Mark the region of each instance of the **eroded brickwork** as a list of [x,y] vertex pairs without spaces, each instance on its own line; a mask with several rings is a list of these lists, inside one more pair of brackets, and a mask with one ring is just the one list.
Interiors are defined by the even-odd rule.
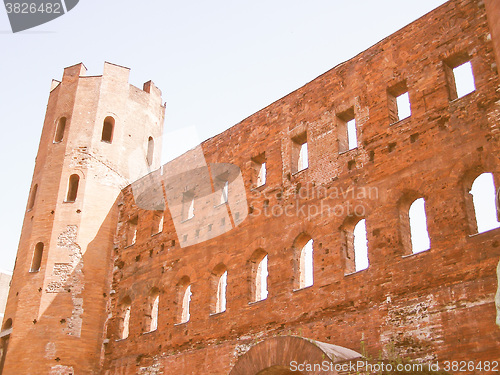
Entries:
[[[332,361],[358,358],[435,363],[447,360],[500,361],[500,335],[495,298],[497,292],[500,249],[499,227],[482,231],[471,189],[478,176],[490,173],[497,190],[500,185],[500,106],[498,1],[453,0],[204,143],[200,147],[158,170],[159,146],[149,155],[150,136],[160,138],[164,111],[159,90],[147,82],[143,91],[128,84],[128,69],[106,63],[102,77],[84,77],[85,68],[80,64],[66,69],[62,81],[53,84],[2,332],[6,374],[243,374],[286,373],[284,360],[312,355]],[[415,253],[410,210],[418,199],[423,199],[429,243]],[[462,97],[457,90],[453,69],[467,61],[472,67],[475,89]],[[365,224],[368,253],[365,265],[357,255],[360,222]],[[408,93],[412,115],[404,119],[398,115],[398,96]],[[312,278],[306,275],[304,245],[312,238]],[[77,199],[71,195],[73,174],[79,182]],[[104,124],[115,126],[113,136],[104,135]],[[59,138],[61,124],[66,125],[66,137]],[[498,194],[489,203],[498,207]],[[356,140],[351,139],[354,119]]]
[[[498,228],[478,234],[469,190],[474,179],[485,171],[493,174],[496,187],[500,186],[498,118],[500,103],[498,69],[483,1],[451,1],[219,135],[201,144],[208,164],[231,163],[242,169],[249,216],[231,231],[194,245],[191,238],[177,232],[167,204],[162,232],[152,235],[153,213],[134,199],[133,186],[123,190],[115,254],[115,259],[104,366],[105,374],[161,373],[166,374],[228,374],[241,356],[257,343],[277,335],[296,335],[353,349],[371,358],[402,359],[430,362],[449,360],[500,360],[500,329],[495,322],[496,269],[500,256]],[[407,211],[412,201],[423,196],[431,249],[412,255]],[[296,239],[305,234],[313,239],[314,285],[297,291],[298,265]],[[359,218],[366,221],[369,267],[356,273],[348,242]],[[450,71],[458,62],[471,61],[476,90],[458,99],[450,88]],[[255,253],[268,255],[268,298],[259,302],[251,301]],[[227,270],[227,311],[213,315],[214,276],[222,264]],[[146,332],[144,327],[150,310],[148,294],[158,288],[160,299],[158,330]],[[411,103],[411,117],[394,121],[393,97],[406,89]],[[347,151],[344,126],[351,116],[356,120],[358,146]],[[191,285],[190,320],[179,323],[186,281]],[[119,340],[124,300],[130,304],[129,336]],[[298,149],[307,142],[309,167],[297,172]],[[136,243],[127,243],[127,224],[137,217]],[[266,184],[256,188],[257,166],[266,161]],[[209,225],[198,228],[200,236],[212,229]],[[164,179],[165,195],[170,182]]]

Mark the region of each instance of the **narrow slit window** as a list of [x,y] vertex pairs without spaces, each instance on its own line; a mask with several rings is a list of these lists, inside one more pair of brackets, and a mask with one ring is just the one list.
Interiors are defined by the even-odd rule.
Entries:
[[228,203],[228,199],[229,185],[228,181],[224,181],[224,182],[222,185],[220,200],[220,204],[223,204]]
[[226,311],[226,302],[227,280],[227,269],[219,278],[217,285],[217,293],[216,300],[215,313],[220,313]]
[[291,172],[296,173],[308,168],[309,165],[308,154],[307,133],[305,132],[293,138],[292,139],[292,146],[291,153],[292,151],[291,164]]
[[192,293],[191,292],[191,285],[188,285],[185,290],[182,300],[182,304],[181,319],[180,323],[185,323],[189,321],[190,319],[190,305]]
[[257,188],[266,184],[266,164],[265,162],[260,165],[260,166],[257,179]]
[[358,222],[354,228],[353,235],[354,248],[355,264],[355,271],[357,272],[368,268],[369,263],[368,258],[367,238],[366,231],[366,226],[365,219],[363,219]]
[[354,118],[347,123],[348,144],[349,150],[351,150],[355,148],[357,148],[357,137],[356,122]]
[[79,182],[80,177],[76,174],[74,174],[70,176],[69,180],[67,193],[66,202],[75,202],[77,197]]
[[268,295],[267,279],[268,275],[268,255],[265,255],[257,266],[255,282],[255,301],[259,301],[267,299]]
[[65,130],[66,124],[66,117],[61,117],[58,122],[54,138],[54,143],[58,143],[62,141],[64,137]]
[[127,222],[127,233],[126,235],[127,245],[128,246],[135,244],[137,239],[137,237],[138,217],[137,216]]
[[122,307],[121,325],[120,329],[119,336],[120,339],[124,339],[128,338],[129,334],[129,329],[131,310],[131,306],[129,302]]
[[411,116],[411,109],[408,91],[396,97],[398,116],[398,120],[402,120]]
[[305,288],[313,285],[313,241],[311,238],[303,247],[300,253],[300,265],[299,267],[300,271],[300,275],[299,288]]
[[146,313],[146,332],[151,332],[157,330],[158,326],[159,303],[159,293],[158,289],[154,288],[151,292],[148,299],[149,301],[149,310],[147,315]]
[[358,147],[357,132],[357,127],[355,118],[354,107],[352,107],[347,110],[338,114],[337,117],[338,143],[338,147],[339,153],[342,153],[354,149]]
[[105,118],[103,125],[101,140],[101,141],[109,143],[112,143],[114,130],[115,122],[114,118],[110,116],[109,116]]
[[411,205],[409,209],[409,215],[410,233],[411,239],[412,253],[417,253],[431,249],[430,248],[430,241],[427,228],[427,222],[425,208],[425,203],[424,198],[419,198],[414,201]]
[[43,253],[44,245],[42,242],[38,242],[36,245],[34,250],[30,272],[37,272],[40,270]]
[[500,227],[500,223],[498,221],[494,179],[492,173],[482,173],[473,182],[470,192],[472,194],[474,210],[477,226],[478,233],[481,233]]
[[153,162],[154,150],[154,140],[151,136],[148,138],[147,157],[147,162],[148,166],[151,166]]
[[38,184],[35,184],[32,189],[28,203],[28,210],[29,210],[33,209],[36,199],[37,192],[38,186]]

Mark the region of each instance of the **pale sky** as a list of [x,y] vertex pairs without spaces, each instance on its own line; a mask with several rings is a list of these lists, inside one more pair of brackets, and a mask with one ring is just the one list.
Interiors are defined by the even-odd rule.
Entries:
[[200,141],[219,133],[310,81],[340,63],[350,58],[445,2],[441,0],[404,1],[398,0],[308,0],[262,0],[178,1],[82,0],[73,10],[56,20],[27,31],[12,34],[5,9],[0,8],[0,117],[1,136],[0,161],[4,175],[1,188],[3,203],[0,213],[0,270],[11,271],[13,267],[47,103],[51,80],[62,78],[63,68],[83,61],[90,75],[101,75],[104,60],[131,68],[130,82],[138,87],[150,79],[161,89],[166,103],[166,131],[182,134],[188,129],[197,133]]

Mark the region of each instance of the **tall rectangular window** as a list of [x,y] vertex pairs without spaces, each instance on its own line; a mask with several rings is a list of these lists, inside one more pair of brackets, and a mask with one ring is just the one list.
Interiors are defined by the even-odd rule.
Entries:
[[252,165],[254,173],[253,181],[255,181],[254,184],[255,187],[259,187],[265,185],[266,183],[266,172],[267,174],[266,165],[266,160],[265,153],[262,153],[252,159]]
[[406,81],[403,81],[387,89],[388,99],[388,106],[390,123],[392,124],[411,116],[411,110],[409,96]]
[[470,57],[466,54],[457,54],[444,61],[444,66],[449,92],[449,97],[450,101],[464,96],[475,91],[475,84],[473,71]]
[[338,143],[338,147],[339,153],[341,153],[357,148],[358,144],[357,137],[357,127],[355,118],[354,107],[352,107],[347,110],[338,114],[337,117]]
[[308,157],[308,151],[307,136],[306,131],[298,136],[292,138],[292,173],[296,173],[308,168],[309,164]]

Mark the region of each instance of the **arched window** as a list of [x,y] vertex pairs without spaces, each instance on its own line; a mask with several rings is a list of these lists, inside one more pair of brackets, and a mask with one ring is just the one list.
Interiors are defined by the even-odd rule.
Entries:
[[31,210],[34,206],[35,203],[38,186],[39,185],[35,184],[32,189],[28,203],[28,210]]
[[250,290],[251,294],[250,301],[252,302],[256,302],[267,299],[268,295],[268,285],[267,281],[268,275],[268,255],[263,249],[259,249],[254,252],[249,261],[251,275],[250,280]]
[[78,191],[79,181],[80,177],[76,174],[74,174],[70,176],[69,180],[67,193],[66,202],[73,202],[76,200]]
[[157,330],[158,326],[159,301],[159,289],[153,288],[149,295],[148,302],[149,306],[148,311],[146,315],[146,332],[151,332]]
[[474,211],[477,225],[477,233],[481,233],[500,227],[500,223],[498,222],[496,197],[494,180],[492,173],[481,173],[474,181],[470,190],[473,200]]
[[294,241],[293,247],[294,251],[294,289],[302,289],[313,285],[313,239],[308,235],[302,232]]
[[153,162],[154,150],[154,140],[151,136],[148,138],[147,157],[147,162],[148,166],[151,166]]
[[54,143],[58,143],[62,141],[64,137],[65,130],[66,124],[66,117],[61,117],[58,122],[54,138]]
[[129,297],[125,297],[122,302],[121,311],[119,319],[119,338],[122,339],[126,339],[129,335],[129,328],[131,312],[131,301]]
[[227,270],[224,264],[218,264],[214,269],[212,273],[211,280],[211,289],[213,292],[213,297],[211,297],[211,313],[215,314],[220,313],[226,311],[226,303],[227,281]]
[[356,225],[353,232],[354,242],[355,268],[356,273],[357,272],[368,268],[369,263],[368,258],[367,240],[365,219],[361,219]]
[[342,243],[342,250],[343,258],[345,262],[344,266],[346,275],[366,269],[369,265],[368,256],[366,230],[365,219],[361,219],[358,217],[348,217],[343,225],[341,229]]
[[411,205],[408,212],[409,218],[410,232],[412,253],[418,253],[430,249],[430,241],[427,228],[427,224],[425,208],[425,203],[424,198],[417,198]]
[[112,143],[115,121],[113,117],[109,116],[105,118],[103,125],[101,141],[109,143]]
[[40,242],[36,244],[34,251],[31,265],[30,272],[37,272],[40,270],[43,253],[44,245],[42,242]]
[[190,305],[192,293],[191,290],[191,285],[187,285],[187,286],[184,291],[182,298],[182,305],[181,318],[180,323],[185,323],[189,321],[190,319]]

